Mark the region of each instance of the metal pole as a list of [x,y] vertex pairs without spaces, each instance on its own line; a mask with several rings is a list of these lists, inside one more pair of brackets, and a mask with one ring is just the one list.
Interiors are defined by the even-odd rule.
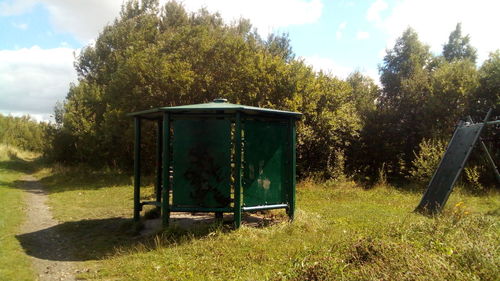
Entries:
[[289,120],[289,130],[290,156],[291,159],[287,160],[290,166],[290,173],[289,175],[291,178],[287,180],[289,181],[289,206],[287,210],[288,215],[291,220],[294,219],[296,199],[296,134],[295,121],[292,117]]
[[[482,150],[484,151],[491,166],[495,174],[495,176],[498,182],[500,183],[500,174],[494,161],[489,152],[485,143],[480,138],[479,141],[480,141]],[[496,121],[488,122],[487,121],[491,112],[492,112],[492,109],[490,109],[487,114],[487,116],[484,121],[485,126],[491,124],[500,123],[500,120]],[[468,116],[468,120],[472,123],[473,123],[473,120],[471,116]]]
[[163,227],[168,227],[169,223],[170,213],[169,197],[170,193],[170,114],[166,112],[163,115],[163,130],[163,137],[162,150],[163,154],[162,159],[162,178],[163,182],[162,187],[162,200],[161,204],[162,208],[162,223]]
[[135,139],[134,146],[134,209],[133,218],[137,223],[140,219],[140,210],[141,212],[140,198],[141,166],[141,155],[140,151],[141,141],[141,121],[140,117],[135,117],[134,120]]
[[161,196],[162,186],[162,158],[163,136],[163,125],[161,120],[157,120],[157,139],[156,160],[156,200],[157,202],[161,202],[162,194]]
[[242,138],[241,117],[241,113],[237,111],[236,115],[235,132],[235,182],[234,189],[235,187],[234,194],[234,226],[237,230],[241,225],[241,216],[242,218],[241,209],[241,168],[242,156],[241,158],[242,150]]
[[488,150],[485,144],[482,140],[480,140],[481,146],[487,157],[490,163],[492,168],[494,171],[497,180],[500,184],[500,174],[495,163]]
[[496,125],[500,124],[500,120],[497,120],[493,121],[485,122],[485,125]]

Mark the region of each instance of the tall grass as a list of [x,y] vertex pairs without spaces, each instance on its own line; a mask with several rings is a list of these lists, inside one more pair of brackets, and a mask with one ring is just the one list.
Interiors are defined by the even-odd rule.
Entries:
[[36,157],[40,155],[37,153],[25,151],[12,146],[0,143],[0,161],[19,160],[32,160],[36,158]]

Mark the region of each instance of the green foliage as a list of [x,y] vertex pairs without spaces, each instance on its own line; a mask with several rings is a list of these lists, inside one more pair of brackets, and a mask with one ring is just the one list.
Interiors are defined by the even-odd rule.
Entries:
[[470,184],[471,186],[473,191],[479,192],[484,191],[484,188],[480,182],[480,174],[479,167],[475,165],[473,166],[465,167],[464,170],[466,179]]
[[[356,139],[361,125],[354,101],[350,100],[351,92],[350,84],[324,74],[316,74],[300,60],[295,59],[287,35],[271,35],[265,40],[261,39],[246,19],[227,25],[218,14],[212,14],[203,9],[195,13],[188,13],[178,2],[168,2],[161,8],[156,1],[131,1],[124,6],[120,17],[102,31],[94,45],[88,46],[81,52],[75,65],[79,76],[79,83],[72,86],[63,105],[57,108],[56,117],[61,121],[54,138],[54,158],[68,162],[84,162],[97,166],[105,164],[123,168],[131,168],[133,132],[132,122],[127,113],[155,107],[209,102],[218,97],[227,98],[230,102],[270,108],[294,110],[304,113],[304,120],[299,126],[299,156],[302,174],[317,173],[333,169],[335,165],[335,150],[344,150]],[[144,130],[144,162],[151,163],[154,151],[154,128],[148,124]]]
[[431,75],[432,93],[427,102],[426,109],[429,119],[434,121],[428,123],[431,129],[431,133],[433,137],[447,136],[451,133],[458,120],[470,114],[468,105],[470,97],[479,84],[478,79],[478,74],[475,64],[469,60],[456,60],[452,62],[444,62],[434,69]]
[[10,116],[4,116],[0,114],[0,144],[6,144],[25,150],[36,152],[43,152],[46,148],[46,131],[50,126],[48,123],[40,123],[34,120],[29,116],[16,117]]
[[380,89],[375,83],[372,78],[365,76],[358,71],[355,71],[348,76],[346,80],[350,85],[352,89],[351,99],[354,101],[356,108],[359,113],[361,118],[364,119],[368,117],[366,116],[376,110],[376,102],[380,95]]
[[[373,179],[382,162],[386,164],[389,177],[403,176],[419,181],[427,180],[433,173],[442,153],[434,155],[433,146],[442,144],[436,143],[428,139],[449,139],[458,120],[472,114],[477,122],[482,119],[488,107],[495,107],[498,102],[495,98],[496,89],[493,82],[500,76],[495,74],[495,57],[493,53],[478,72],[475,63],[475,49],[470,45],[468,36],[461,36],[461,25],[459,24],[450,35],[448,43],[444,45],[443,56],[435,57],[429,52],[429,48],[418,40],[418,36],[411,28],[407,29],[397,41],[393,49],[389,49],[379,70],[383,88],[375,111],[367,116],[365,125],[361,131],[362,149],[369,153],[368,160],[358,162],[364,167],[364,173]],[[485,134],[496,139],[497,132],[487,131]],[[499,115],[495,111],[492,116]],[[477,163],[477,159],[471,161]]]
[[449,35],[449,39],[447,43],[443,47],[443,56],[447,61],[464,60],[469,60],[474,63],[475,63],[477,56],[477,50],[470,45],[470,39],[469,35],[463,36],[462,35],[461,27],[461,23],[457,23],[455,30]]
[[388,50],[382,64],[379,68],[381,82],[383,87],[377,103],[377,110],[366,115],[366,123],[361,134],[364,144],[362,148],[366,153],[367,160],[363,161],[364,173],[373,179],[384,162],[388,176],[393,177],[402,174],[401,164],[406,167],[413,160],[413,152],[427,132],[426,117],[427,119],[426,104],[432,92],[432,86],[429,67],[432,57],[428,46],[419,41],[417,33],[409,27],[396,42],[393,49]]
[[[478,121],[488,107],[499,107],[500,52],[493,53],[478,71],[475,64],[475,50],[470,44],[470,36],[462,36],[460,23],[450,35],[441,56],[434,56],[412,28],[408,28],[388,51],[379,68],[381,88],[373,80],[355,71],[344,81],[321,72],[315,72],[294,54],[287,34],[272,34],[266,39],[261,38],[248,20],[244,19],[228,24],[220,16],[203,9],[193,13],[187,12],[180,3],[173,1],[160,5],[157,0],[141,1],[132,0],[124,4],[120,16],[102,30],[95,43],[84,48],[74,64],[79,77],[78,83],[71,86],[65,101],[55,107],[56,125],[47,129],[47,138],[51,143],[50,158],[66,163],[85,163],[95,167],[110,166],[127,170],[132,167],[133,133],[132,120],[125,115],[131,112],[157,107],[209,102],[215,98],[226,98],[233,103],[303,112],[303,119],[298,124],[297,170],[300,177],[318,177],[336,179],[347,176],[375,183],[380,169],[384,170],[388,180],[411,178],[410,169],[417,169],[416,152],[424,139],[447,139],[459,118],[470,114]],[[146,123],[143,130],[143,160],[146,167],[154,162],[155,124]],[[498,158],[500,151],[495,148],[493,154]],[[496,139],[497,133],[486,132]]]
[[482,119],[487,108],[495,108],[493,115],[500,115],[500,50],[496,51],[491,53],[488,58],[479,69],[479,86],[476,90],[471,98],[470,103],[471,111],[473,109],[474,117]]
[[426,183],[430,180],[438,166],[441,159],[446,149],[446,142],[439,140],[423,139],[419,146],[418,153],[415,153],[415,157],[412,162],[412,166],[409,171],[410,177],[414,180],[422,183]]

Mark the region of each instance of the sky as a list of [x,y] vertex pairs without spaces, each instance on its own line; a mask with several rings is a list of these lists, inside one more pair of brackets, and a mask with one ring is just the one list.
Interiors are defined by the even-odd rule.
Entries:
[[[317,70],[322,70],[343,79],[353,71],[358,70],[378,81],[378,67],[381,63],[387,49],[393,47],[395,41],[407,27],[411,26],[419,33],[420,40],[429,45],[433,54],[440,54],[443,46],[458,22],[462,23],[462,33],[470,35],[472,45],[478,49],[478,66],[487,58],[489,53],[500,48],[500,36],[498,36],[500,0],[477,0],[473,1],[453,0],[234,0],[179,0],[190,11],[196,11],[203,6],[212,12],[219,12],[228,23],[241,17],[250,19],[253,25],[264,38],[271,33],[287,33],[296,56]],[[0,113],[16,116],[27,114],[40,121],[51,121],[55,103],[64,101],[71,83],[77,83],[77,76],[73,65],[75,58],[83,47],[93,43],[104,26],[118,16],[123,0],[0,0]]]

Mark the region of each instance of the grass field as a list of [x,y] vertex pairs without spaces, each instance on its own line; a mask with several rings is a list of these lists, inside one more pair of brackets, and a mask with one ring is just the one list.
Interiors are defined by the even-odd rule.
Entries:
[[15,236],[24,218],[23,203],[23,191],[18,188],[18,182],[29,167],[21,160],[17,159],[19,151],[14,149],[0,144],[0,280],[34,280],[34,273],[31,271],[29,258],[24,252],[20,244]]
[[[49,203],[55,218],[61,222],[57,227],[74,245],[73,254],[80,261],[78,278],[92,280],[497,280],[500,275],[500,195],[496,192],[475,196],[457,189],[451,196],[444,213],[436,218],[425,217],[411,212],[420,200],[421,192],[409,192],[385,185],[367,190],[349,182],[327,184],[304,181],[298,184],[297,199],[298,209],[295,221],[291,223],[287,221],[283,211],[271,211],[265,215],[274,222],[264,227],[245,226],[235,231],[226,226],[208,225],[189,230],[172,228],[150,238],[139,238],[131,228],[132,196],[131,178],[127,175],[108,171],[96,172],[86,169],[55,167],[39,169],[36,174],[49,191]],[[0,259],[1,264],[7,262],[20,269],[27,266],[26,258],[15,239],[8,238],[12,246],[8,249],[8,259]],[[18,204],[10,204],[7,224],[11,228],[0,228],[1,237],[9,236],[22,219]],[[24,166],[17,164],[17,172],[3,168],[1,173],[9,176],[7,186],[19,176],[28,163]],[[8,191],[11,197],[5,202],[20,201],[22,194],[14,188],[1,188],[0,192]],[[29,280],[31,273],[26,273],[25,279]],[[148,188],[145,197],[152,192]]]
[[92,280],[343,280],[496,280],[500,273],[500,195],[496,193],[474,196],[458,191],[453,193],[444,214],[436,218],[428,218],[411,212],[420,199],[422,193],[400,191],[393,187],[381,186],[368,190],[358,187],[355,183],[319,184],[304,181],[298,185],[298,210],[296,220],[292,223],[287,222],[282,211],[269,213],[276,219],[272,225],[259,228],[245,226],[234,232],[227,227],[207,226],[188,231],[180,229],[171,229],[148,239],[137,239],[131,231],[132,191],[130,178],[121,174],[81,172],[63,169],[59,173],[47,173],[42,181],[51,191],[50,200],[57,218],[65,222],[60,227],[69,236],[74,236],[76,253],[86,262],[85,272],[79,277]]

